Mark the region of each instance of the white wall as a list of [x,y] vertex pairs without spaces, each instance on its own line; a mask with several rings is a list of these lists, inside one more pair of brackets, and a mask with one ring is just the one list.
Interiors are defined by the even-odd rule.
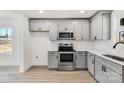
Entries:
[[0,66],[4,65],[5,66],[11,66],[9,65],[15,66],[20,64],[21,49],[20,45],[21,47],[21,39],[20,34],[21,32],[19,26],[20,26],[19,21],[19,16],[12,14],[8,12],[0,11],[0,27],[12,27],[13,31],[13,42],[12,40],[13,54],[11,55],[0,55]]
[[24,60],[24,64],[21,66],[25,66],[21,68],[24,68],[24,71],[28,70],[32,65],[32,60],[31,62],[32,57],[31,54],[32,56],[31,49],[31,42],[29,29],[28,18],[24,17],[23,19],[22,26],[26,28],[23,28],[22,32],[23,31],[22,37],[23,41],[23,52],[24,50],[23,54]]
[[120,24],[119,26],[120,22],[120,20],[119,22],[120,18],[124,17],[124,11],[113,11],[111,21],[111,40],[107,41],[94,41],[94,49],[96,50],[105,51],[119,56],[124,57],[124,45],[119,44],[121,45],[117,45],[116,49],[113,49],[113,45],[117,42],[118,42],[119,38],[118,35],[119,37]]
[[[47,54],[49,50],[54,51],[54,50],[57,51],[58,49],[58,43],[59,45],[60,41],[52,41],[49,40],[49,33],[47,32],[37,32],[33,33],[35,32],[30,32],[31,47],[31,51],[30,54],[32,57],[31,56],[31,61],[33,65],[48,65],[48,57],[47,59],[48,55]],[[90,41],[73,41],[74,47],[74,49],[79,50],[91,49],[92,47],[92,42]],[[36,57],[37,56],[40,58],[36,59]],[[61,41],[62,42],[68,42],[66,41]]]
[[29,39],[28,23],[27,18],[22,15],[18,15],[7,11],[0,11],[0,27],[9,27],[11,28],[12,26],[13,32],[13,36],[12,47],[13,51],[12,49],[13,52],[12,55],[0,55],[0,66],[19,66],[20,72],[23,72],[31,66],[32,64],[30,60],[30,57],[28,57],[30,53],[29,51],[31,50],[27,47],[30,46]]

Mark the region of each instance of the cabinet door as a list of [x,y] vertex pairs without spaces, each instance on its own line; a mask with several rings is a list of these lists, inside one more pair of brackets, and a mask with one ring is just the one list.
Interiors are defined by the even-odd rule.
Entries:
[[106,68],[106,72],[108,76],[108,78],[107,82],[110,83],[122,83],[122,76],[116,72],[108,68]]
[[49,39],[52,40],[57,40],[58,36],[58,22],[49,22],[49,32],[50,30],[49,35]]
[[70,21],[62,20],[64,21],[59,21],[59,32],[73,32],[74,28],[73,23],[74,22]]
[[57,56],[57,52],[48,52],[48,68],[58,68],[58,61]]
[[33,31],[49,31],[48,26],[48,21],[38,20],[31,20],[30,23],[30,30]]
[[76,21],[78,22],[73,22],[74,26],[74,34],[75,40],[82,40],[82,36],[81,32],[82,34],[81,29],[81,24],[83,23]]
[[96,32],[95,28],[96,30],[95,25],[96,24],[93,18],[90,20],[90,38],[91,40],[95,40],[95,30]]
[[77,55],[76,62],[76,68],[86,68],[86,57],[85,52],[76,52],[76,57]]
[[86,20],[82,22],[82,40],[89,40],[89,22],[90,21]]
[[102,22],[102,14],[99,14],[96,19],[96,34],[95,32],[96,36],[96,40],[102,40],[103,38],[102,25],[103,25]]
[[110,33],[111,31],[111,14],[109,13],[103,13],[102,15],[103,19],[102,23],[103,25],[102,29],[103,27],[102,31],[103,29],[103,40],[109,40],[111,37]]
[[103,83],[107,83],[107,76],[106,72],[104,72],[103,68],[104,70],[104,66],[100,63],[96,61],[95,62],[95,78],[96,78],[98,82]]
[[88,53],[88,54],[87,58],[88,56],[87,63],[88,70],[94,77],[94,55],[90,53]]
[[90,34],[91,40],[101,40],[102,38],[102,17],[101,13],[96,15],[91,19],[90,26],[90,33],[91,35]]

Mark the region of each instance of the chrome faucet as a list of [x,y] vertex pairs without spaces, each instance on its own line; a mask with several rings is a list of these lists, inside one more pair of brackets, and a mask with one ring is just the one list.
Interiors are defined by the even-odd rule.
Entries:
[[115,49],[118,43],[119,44],[124,44],[124,42],[118,42],[112,47]]

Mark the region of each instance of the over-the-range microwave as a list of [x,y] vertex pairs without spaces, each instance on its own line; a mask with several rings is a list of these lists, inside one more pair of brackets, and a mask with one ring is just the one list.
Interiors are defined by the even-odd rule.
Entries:
[[58,39],[61,40],[74,40],[75,39],[74,36],[73,32],[59,32]]

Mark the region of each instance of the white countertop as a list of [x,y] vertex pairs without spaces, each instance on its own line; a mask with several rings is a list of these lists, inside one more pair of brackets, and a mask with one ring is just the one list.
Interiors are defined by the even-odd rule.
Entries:
[[94,50],[87,50],[87,52],[89,52],[101,57],[111,61],[122,66],[124,66],[124,62],[116,60],[113,59],[105,56],[103,56],[103,54],[107,54],[114,55],[107,52],[105,52]]
[[[124,62],[116,60],[113,59],[105,56],[103,56],[103,54],[107,54],[114,55],[107,52],[100,51],[96,50],[84,49],[82,50],[75,50],[78,51],[86,51],[94,54],[101,57],[113,62],[122,66],[124,66]],[[58,51],[56,50],[49,50],[52,51]],[[117,56],[117,55],[116,54],[116,56]]]

